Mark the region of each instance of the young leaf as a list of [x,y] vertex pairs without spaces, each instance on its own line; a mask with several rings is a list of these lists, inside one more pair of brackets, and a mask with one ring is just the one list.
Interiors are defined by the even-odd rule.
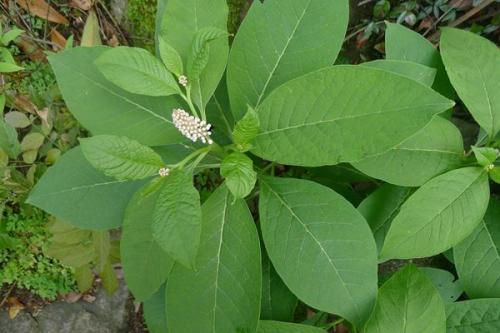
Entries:
[[451,272],[444,270],[431,267],[422,267],[418,269],[425,274],[433,283],[436,288],[440,294],[445,304],[456,301],[460,297],[463,292],[463,288],[460,280],[456,280],[455,276]]
[[64,154],[53,167],[49,168],[30,193],[27,202],[38,207],[59,218],[81,228],[94,229],[109,229],[119,227],[122,223],[124,210],[131,197],[142,185],[143,181],[126,182],[112,179],[99,172],[88,163],[79,147],[77,147]]
[[260,320],[257,333],[326,333],[324,330],[317,327],[305,325],[284,322],[264,320]]
[[233,204],[233,199],[226,187],[222,186],[213,193],[203,205],[203,221],[202,240],[197,259],[197,271],[189,270],[176,264],[167,282],[166,299],[168,332],[198,333],[200,332],[215,333],[255,332],[259,316],[261,289],[261,267],[259,238],[250,211],[243,200],[236,200]]
[[8,156],[14,159],[21,153],[21,146],[18,140],[18,135],[16,130],[10,125],[4,121],[3,117],[0,116],[0,148],[5,152],[6,152]]
[[193,81],[198,80],[201,74],[207,65],[209,61],[209,46],[211,42],[219,38],[227,36],[227,31],[213,27],[205,27],[197,32],[194,38],[192,46],[192,51],[191,55],[188,59],[188,65],[187,72],[188,78]]
[[165,298],[165,285],[162,285],[158,291],[148,299],[143,302],[143,307],[144,315],[148,330],[148,332],[155,333],[166,333],[167,331],[166,313]]
[[359,326],[366,320],[371,310],[376,295],[377,281],[377,270],[376,247],[373,237],[365,220],[348,201],[332,190],[316,183],[304,180],[276,178],[262,178],[260,182],[261,186],[261,195],[259,205],[262,232],[267,251],[275,269],[292,292],[305,303],[319,310],[340,315]]
[[137,192],[132,198],[126,210],[123,225],[123,231],[120,244],[121,254],[121,259],[128,288],[130,289],[136,300],[140,301],[149,299],[160,287],[166,280],[173,266],[174,262],[162,249],[154,240],[152,228],[154,207],[156,206],[160,193],[152,188],[156,183],[147,185]]
[[366,219],[373,233],[377,246],[378,252],[380,252],[384,242],[385,237],[393,220],[397,215],[402,205],[411,194],[412,192],[411,188],[395,186],[388,184],[384,184],[372,193],[358,206],[358,210]]
[[267,255],[264,252],[262,259],[262,289],[261,306],[260,319],[265,320],[292,321],[298,301],[296,296],[288,289],[275,270]]
[[482,219],[486,211],[490,195],[487,173],[482,168],[468,167],[451,171],[432,179],[421,187],[403,204],[399,213],[393,221],[386,237],[380,256],[382,260],[393,259],[402,259],[426,257],[438,254],[456,245],[472,232]]
[[12,29],[3,34],[0,31],[1,39],[1,45],[2,43],[5,47],[6,46],[11,42],[21,35],[25,31],[15,28]]
[[101,275],[99,275],[102,281],[102,284],[108,295],[113,295],[115,291],[119,288],[119,282],[113,267],[111,263],[109,257],[103,268],[102,272],[98,273]]
[[93,167],[101,171],[106,175],[119,180],[135,180],[147,178],[158,174],[158,170],[164,166],[164,163],[159,155],[152,149],[126,137],[122,137],[110,135],[100,135],[89,138],[80,139],[81,147],[82,151],[86,158]]
[[234,40],[228,64],[227,76],[229,93],[231,101],[231,109],[236,120],[242,119],[249,106],[254,108],[261,104],[269,93],[282,84],[290,80],[305,74],[333,64],[344,39],[348,21],[348,13],[349,5],[347,0],[332,1],[328,0],[291,0],[287,1],[275,0],[269,0],[263,3],[259,1],[254,1]]
[[93,135],[106,134],[125,136],[150,146],[164,145],[181,141],[179,131],[173,126],[170,116],[165,113],[179,106],[179,102],[174,96],[154,98],[128,93],[104,78],[94,65],[94,60],[110,48],[102,47],[94,47],[92,48],[75,48],[49,56],[49,60],[55,73],[60,90],[69,109],[83,127],[90,131]]
[[500,151],[497,149],[489,147],[479,147],[471,146],[472,149],[479,165],[486,167],[488,167],[494,163],[500,155]]
[[383,180],[389,183],[401,186],[420,186],[434,177],[445,172],[459,167],[463,160],[464,156],[464,151],[462,135],[456,126],[449,121],[441,117],[434,117],[429,124],[412,136],[388,151],[377,155],[371,156],[358,162],[353,163],[353,166],[364,173],[372,177]]
[[151,96],[167,96],[179,93],[180,89],[174,77],[167,70],[161,62],[147,51],[139,48],[125,47],[118,47],[105,51],[95,62],[96,66],[107,79],[119,87],[134,94],[139,94]]
[[253,161],[243,153],[235,152],[229,155],[223,160],[219,171],[226,181],[226,185],[233,195],[238,199],[245,198],[253,189],[255,185],[257,176],[256,172],[253,169]]
[[[161,21],[161,27],[160,34],[163,39],[179,52],[184,64],[187,64],[192,51],[192,43],[198,31],[208,27],[212,27],[227,31],[228,8],[226,0],[168,0]],[[229,49],[227,38],[220,38],[211,42],[209,52],[208,62],[199,79],[191,82],[191,90],[193,95],[193,99],[197,105],[204,108],[210,99],[217,87],[225,71]]]
[[262,129],[254,141],[255,148],[253,152],[262,158],[284,164],[307,166],[319,166],[358,161],[368,156],[384,152],[400,143],[428,124],[434,116],[450,108],[454,103],[415,81],[392,73],[362,66],[336,66],[323,69],[291,81],[277,88],[257,109]]
[[450,303],[446,304],[446,310],[447,320],[446,318],[447,333],[495,333],[500,331],[500,298],[490,298],[488,299],[479,299]]
[[360,64],[361,66],[365,66],[369,67],[376,68],[387,71],[404,76],[430,87],[433,83],[436,75],[436,69],[414,62],[409,61],[395,60],[391,60],[387,59],[385,60],[376,60]]
[[500,280],[499,282],[500,271],[500,201],[491,197],[488,209],[483,221],[472,234],[454,248],[454,262],[461,282],[465,291],[470,298],[500,297]]
[[438,292],[430,280],[412,264],[409,264],[396,273],[386,282],[380,288],[375,307],[363,331],[366,333],[381,333],[394,332],[417,333],[427,332],[432,333],[444,333],[446,329],[446,323],[445,306]]
[[84,293],[88,291],[92,288],[94,280],[94,276],[90,266],[89,264],[85,264],[85,265],[78,267],[75,268],[75,279],[77,283],[78,290],[82,293]]
[[500,130],[500,88],[500,52],[495,44],[471,32],[456,29],[444,28],[442,32],[440,46],[444,64],[450,80],[458,94],[480,126],[486,130],[490,138],[494,138]]
[[257,114],[253,108],[249,107],[246,114],[242,119],[237,122],[232,133],[233,140],[235,144],[241,151],[245,151],[251,148],[251,144],[252,140],[256,137],[259,131],[260,125],[260,121]]
[[387,23],[385,38],[385,43],[386,59],[391,60],[401,60],[415,62],[433,68],[437,70],[433,88],[441,94],[449,98],[454,98],[454,91],[447,76],[441,57],[437,49],[424,37],[418,33],[399,24]]
[[184,73],[182,59],[176,50],[164,39],[160,35],[159,40],[159,45],[160,57],[167,69],[178,77]]
[[192,173],[177,169],[171,172],[170,175],[165,178],[161,187],[159,197],[154,206],[152,228],[154,238],[160,247],[174,259],[183,265],[192,269],[196,267],[195,261],[200,242],[201,226],[201,210],[199,193],[193,185]]

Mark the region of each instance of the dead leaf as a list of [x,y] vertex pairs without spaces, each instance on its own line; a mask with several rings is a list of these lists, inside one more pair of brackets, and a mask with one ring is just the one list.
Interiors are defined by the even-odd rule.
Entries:
[[88,303],[92,303],[95,302],[96,298],[95,296],[89,294],[85,294],[83,297],[83,300]]
[[79,8],[86,11],[90,9],[92,6],[92,1],[90,0],[71,0],[70,5],[70,6],[74,7]]
[[23,35],[22,35],[15,42],[18,47],[22,50],[23,54],[27,55],[28,56],[30,60],[35,61],[46,63],[48,62],[45,54],[41,48],[29,38]]
[[451,8],[454,8],[460,10],[465,10],[473,6],[473,1],[471,0],[453,0],[451,1],[450,1],[448,6]]
[[100,37],[100,30],[98,18],[94,10],[90,10],[87,20],[84,27],[81,42],[81,46],[90,47],[95,46],[103,44]]
[[24,9],[31,13],[31,14],[47,20],[51,22],[56,23],[68,25],[69,21],[65,17],[43,0],[16,0],[17,3]]
[[9,317],[11,320],[15,319],[19,312],[26,308],[25,307],[16,297],[9,297],[7,301],[8,307],[8,313]]
[[116,35],[113,34],[111,38],[108,40],[107,44],[110,46],[115,47],[119,46],[119,41]]
[[21,110],[22,110],[35,115],[38,115],[38,110],[35,104],[34,104],[30,101],[28,97],[21,95],[15,95],[13,99],[15,108]]
[[68,303],[75,303],[82,298],[82,294],[81,293],[72,292],[65,294],[63,297],[64,301]]
[[50,34],[51,42],[57,45],[55,48],[56,51],[64,49],[66,44],[66,38],[61,34],[54,28],[50,31]]

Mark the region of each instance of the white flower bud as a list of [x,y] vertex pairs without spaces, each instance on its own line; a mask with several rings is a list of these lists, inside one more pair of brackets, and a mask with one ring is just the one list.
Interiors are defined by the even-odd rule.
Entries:
[[170,171],[170,169],[166,167],[164,167],[159,169],[158,173],[160,177],[165,177],[169,175]]
[[213,144],[213,142],[210,137],[211,133],[211,125],[200,119],[191,115],[182,109],[174,109],[172,115],[172,119],[175,126],[184,136],[195,142],[199,140],[203,143]]
[[178,79],[179,84],[185,87],[186,87],[188,83],[188,79],[187,76],[183,75],[180,75]]

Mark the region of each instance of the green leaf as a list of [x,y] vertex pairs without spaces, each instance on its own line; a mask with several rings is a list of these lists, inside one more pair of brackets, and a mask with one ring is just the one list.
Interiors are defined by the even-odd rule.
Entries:
[[119,180],[134,180],[143,179],[158,174],[158,170],[164,166],[164,163],[159,155],[152,149],[126,137],[122,137],[110,135],[100,135],[89,138],[80,139],[81,148],[86,158],[92,166],[106,175]]
[[264,252],[262,259],[262,287],[261,306],[260,319],[267,320],[289,321],[293,321],[294,314],[298,301],[296,296],[288,289],[275,270],[267,255]]
[[259,315],[261,291],[261,267],[259,237],[251,213],[243,200],[234,201],[226,187],[222,186],[213,193],[203,205],[203,221],[202,240],[197,259],[197,271],[189,270],[176,264],[167,282],[167,320],[169,331],[188,333],[220,333],[255,332]]
[[96,229],[109,229],[119,227],[122,223],[124,210],[133,193],[142,186],[143,181],[128,182],[115,180],[102,174],[91,166],[86,160],[80,148],[77,147],[64,154],[53,167],[49,168],[30,193],[27,203],[34,205],[61,219],[81,228]]
[[259,322],[259,326],[256,333],[326,333],[323,329],[316,327],[305,325],[290,323],[275,321],[261,320]]
[[433,88],[441,94],[449,98],[454,98],[454,91],[449,81],[440,55],[437,49],[425,37],[414,31],[399,24],[387,23],[385,38],[385,44],[386,58],[389,60],[401,60],[415,62],[433,68],[437,70]]
[[0,73],[10,73],[19,71],[24,69],[24,68],[12,63],[4,62],[0,62]]
[[446,330],[446,317],[444,304],[438,292],[430,280],[412,264],[409,264],[396,273],[380,288],[375,307],[367,323],[363,332],[368,333],[381,333],[394,332],[417,333],[444,333]]
[[386,237],[380,256],[382,260],[393,259],[405,259],[434,256],[456,245],[472,232],[482,219],[486,211],[490,195],[487,173],[481,168],[469,167],[451,171],[432,179],[421,187],[403,204],[399,213],[393,221]]
[[479,165],[486,167],[488,167],[494,163],[500,155],[500,151],[497,149],[489,147],[479,147],[471,146],[472,149]]
[[433,83],[436,75],[436,69],[426,66],[420,64],[415,62],[398,60],[375,60],[368,62],[362,63],[361,66],[376,68],[397,74],[401,75],[416,81],[430,87]]
[[445,270],[429,267],[422,267],[418,269],[423,272],[433,283],[439,292],[444,302],[448,303],[456,301],[461,295],[463,293],[463,289],[460,281],[456,279],[454,275],[450,272]]
[[237,148],[244,152],[251,148],[251,143],[256,136],[259,132],[260,126],[260,121],[257,114],[253,108],[249,107],[244,117],[237,122],[232,133],[233,140]]
[[256,183],[257,175],[253,168],[253,161],[243,153],[235,152],[227,156],[222,162],[220,169],[221,175],[225,178],[227,186],[236,199],[240,199],[244,198],[251,193]]
[[489,299],[482,299],[470,300],[446,304],[446,310],[447,318],[446,322],[447,326],[447,333],[496,333],[500,331],[500,299],[496,298],[491,298]]
[[382,248],[385,237],[393,220],[399,212],[402,205],[411,194],[412,190],[411,188],[395,186],[388,184],[384,184],[372,193],[358,206],[358,210],[366,219],[373,233],[377,245],[378,253]]
[[92,47],[102,45],[102,41],[100,35],[100,30],[99,21],[97,16],[94,10],[90,10],[86,21],[83,29],[80,46],[85,47]]
[[201,211],[199,194],[197,190],[193,185],[193,178],[192,174],[185,171],[176,169],[171,172],[169,176],[165,177],[160,189],[160,193],[153,210],[153,220],[152,225],[153,237],[161,248],[174,259],[189,268],[195,268],[195,260],[200,243],[201,225]]
[[110,238],[109,233],[106,229],[106,231],[96,231],[92,232],[92,239],[95,250],[96,256],[95,264],[96,268],[98,274],[100,274],[104,271],[105,267],[108,263],[108,258],[110,254]]
[[31,150],[38,150],[42,145],[45,139],[45,138],[41,133],[33,132],[32,132],[23,137],[23,139],[21,142],[21,150],[24,152]]
[[167,331],[166,313],[165,300],[165,285],[162,285],[158,291],[148,299],[143,302],[143,307],[144,315],[148,330],[148,332],[155,333],[166,333]]
[[88,291],[92,288],[94,280],[94,276],[92,272],[91,268],[89,264],[85,264],[85,265],[78,267],[75,268],[75,279],[77,283],[78,290],[82,293],[84,293]]
[[474,232],[454,248],[454,260],[457,271],[464,289],[467,294],[470,298],[500,297],[500,222],[500,201],[491,197],[489,206],[483,222],[478,226]]
[[18,111],[12,111],[5,114],[5,121],[15,128],[25,128],[31,125],[31,123],[27,116],[23,113]]
[[319,310],[337,314],[358,325],[366,320],[371,310],[376,295],[377,281],[377,269],[376,246],[369,228],[365,220],[348,201],[332,190],[316,183],[304,180],[275,178],[261,178],[261,193],[259,205],[262,232],[267,251],[275,269],[292,292],[305,303]]
[[119,286],[119,282],[113,267],[109,259],[108,259],[103,268],[102,272],[99,273],[100,277],[102,281],[102,284],[108,295],[112,295],[118,288]]
[[194,37],[192,47],[192,51],[191,55],[188,59],[188,65],[187,72],[188,78],[192,80],[192,81],[199,80],[201,74],[207,65],[209,61],[209,47],[211,42],[222,37],[227,37],[227,31],[213,27],[206,27],[199,30]]
[[166,67],[169,71],[177,76],[181,76],[184,72],[183,67],[183,63],[181,57],[175,49],[167,42],[161,37],[159,39],[159,47],[160,55],[161,59]]
[[254,108],[261,104],[269,93],[282,84],[290,80],[305,74],[333,64],[343,42],[347,26],[349,5],[347,0],[334,1],[326,0],[290,0],[285,2],[280,0],[269,0],[263,3],[259,1],[254,1],[239,30],[233,43],[228,65],[227,76],[229,93],[233,115],[236,120],[242,119],[249,106]]
[[8,156],[14,159],[19,155],[21,151],[21,147],[18,138],[17,131],[10,125],[3,120],[3,117],[0,117],[0,148],[6,152]]
[[443,28],[440,45],[442,55],[446,70],[455,89],[462,100],[474,118],[490,137],[494,138],[500,130],[500,88],[500,54],[497,46],[488,40],[473,33],[462,30],[447,28]]
[[212,131],[212,136],[215,142],[221,145],[228,145],[232,143],[232,133],[234,125],[234,120],[231,111],[230,112],[229,100],[225,78],[223,78],[220,83],[215,93],[212,97],[207,105],[206,113],[208,122],[217,130]]
[[489,173],[490,177],[495,183],[500,184],[500,167],[494,167]]
[[180,89],[174,77],[167,70],[161,62],[147,51],[139,48],[125,47],[116,47],[108,50],[98,57],[95,63],[97,67],[106,78],[119,87],[134,94],[139,94],[151,96],[167,96],[179,93]]
[[69,109],[83,127],[90,131],[93,135],[106,134],[124,136],[150,146],[182,142],[182,137],[172,123],[170,114],[172,110],[180,105],[178,100],[172,96],[168,97],[151,97],[132,94],[120,89],[104,78],[94,65],[94,60],[110,48],[103,47],[82,48],[78,47],[49,56],[49,60],[55,73],[59,88]]
[[1,43],[6,46],[11,42],[21,35],[25,31],[15,28],[12,29],[3,34],[0,33],[1,37]]
[[285,84],[276,89],[257,110],[262,129],[254,141],[255,146],[254,153],[265,159],[291,165],[318,166],[358,161],[368,156],[384,152],[400,143],[414,134],[430,122],[432,117],[450,108],[454,104],[430,89],[410,79],[388,72],[361,66],[334,66],[301,77]]
[[120,245],[121,259],[128,288],[129,288],[137,301],[149,299],[155,293],[166,280],[173,266],[174,262],[161,248],[154,240],[152,228],[153,216],[153,211],[158,201],[159,195],[159,191],[154,191],[154,187],[159,185],[156,180],[152,183],[147,185],[135,194],[127,207],[123,224],[123,231]]
[[[168,0],[161,21],[161,29],[160,36],[175,49],[176,49],[181,56],[184,64],[187,64],[192,52],[192,43],[197,33],[204,28],[212,27],[227,31],[228,8],[225,0]],[[229,47],[227,38],[221,38],[210,43],[208,62],[199,80],[192,82],[191,90],[193,95],[193,99],[197,105],[204,108],[210,99],[217,87],[226,67]]]
[[447,120],[441,117],[434,117],[428,125],[395,147],[386,152],[369,157],[353,164],[355,168],[372,177],[383,180],[389,183],[402,186],[420,186],[436,176],[445,172],[456,168],[460,166],[464,158],[464,153],[463,140],[460,132],[454,124]]

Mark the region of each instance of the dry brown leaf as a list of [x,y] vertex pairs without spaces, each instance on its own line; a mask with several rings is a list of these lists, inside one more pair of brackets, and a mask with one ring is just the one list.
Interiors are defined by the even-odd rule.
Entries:
[[71,0],[70,5],[73,7],[79,8],[86,11],[90,9],[92,6],[92,1],[90,0]]
[[83,300],[88,303],[94,303],[96,299],[96,297],[92,295],[88,294],[86,294],[83,296]]
[[23,310],[26,307],[15,297],[9,297],[7,301],[8,307],[8,313],[9,317],[11,320],[15,319],[19,312]]
[[64,24],[66,25],[70,23],[65,17],[43,0],[16,0],[16,4],[17,3],[24,9],[28,11],[32,14],[39,17],[55,23]]
[[27,55],[28,56],[30,60],[35,61],[44,62],[42,63],[47,63],[47,58],[45,54],[41,48],[29,38],[23,35],[21,35],[15,43],[22,50],[23,54]]
[[56,50],[61,50],[65,48],[66,42],[66,38],[61,34],[54,28],[50,31],[50,34],[51,42],[57,45]]
[[15,97],[14,95],[14,104],[17,110],[18,109],[36,115],[38,115],[38,110],[35,104],[34,104],[30,101],[28,97],[20,95],[16,95]]
[[82,298],[82,294],[81,293],[72,292],[65,294],[63,297],[64,301],[68,303],[75,303]]

